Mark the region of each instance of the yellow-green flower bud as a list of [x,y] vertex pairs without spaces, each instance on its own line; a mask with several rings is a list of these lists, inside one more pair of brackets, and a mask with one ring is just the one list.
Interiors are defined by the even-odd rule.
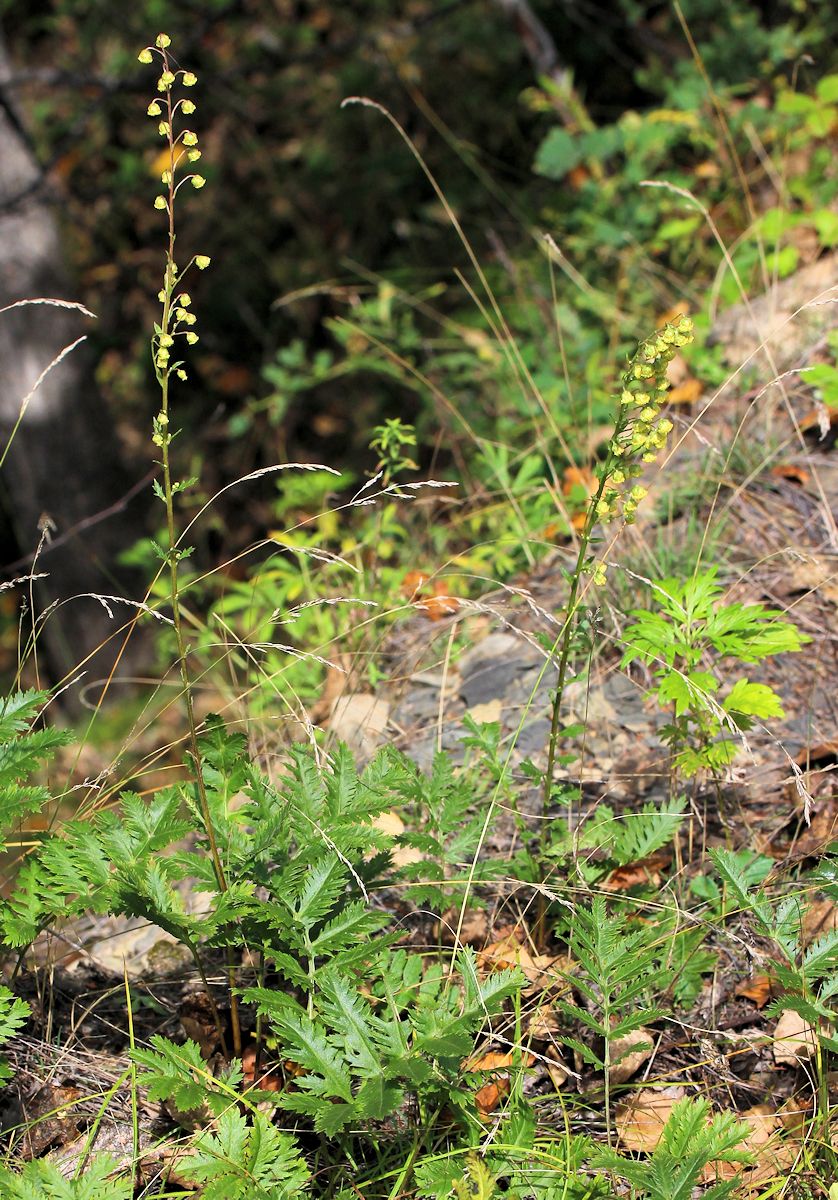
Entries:
[[646,407],[640,412],[639,416],[642,421],[647,422],[653,421],[656,415],[656,409],[652,407]]
[[172,178],[172,173],[170,169],[167,169],[162,172],[161,177],[161,182],[167,185],[171,182]]
[[180,105],[182,112],[186,115],[191,115],[196,109],[195,103],[189,99],[182,100]]
[[197,82],[197,76],[191,72],[184,72],[182,78],[183,85],[187,87],[193,87]]
[[160,104],[156,101],[152,101],[148,106],[147,111],[147,115],[151,117],[156,117],[161,115],[162,111]]
[[170,132],[170,127],[169,123],[165,121],[161,121],[158,126],[158,133],[162,136],[167,136]]
[[146,47],[138,53],[138,61],[143,64],[150,64],[153,60],[153,55],[150,48]]
[[167,205],[166,197],[159,195],[155,197],[154,204],[155,209],[161,210],[166,209]]
[[197,134],[190,130],[185,130],[182,135],[182,141],[185,146],[193,146],[197,145],[198,139]]
[[196,333],[192,332],[186,332],[186,339],[191,346],[198,342],[199,337]]
[[176,371],[177,377],[183,381],[186,381],[188,377],[186,371],[181,368]]
[[642,460],[647,463],[652,463],[656,461],[657,456],[653,453],[643,453]]
[[157,89],[162,92],[167,91],[175,81],[175,77],[173,73],[167,70],[166,69],[161,75],[157,82]]
[[647,489],[639,485],[635,485],[631,490],[630,495],[635,502],[638,502],[646,497],[647,493]]
[[205,269],[211,264],[211,257],[204,255],[196,255],[194,261],[196,266],[200,271]]
[[618,468],[611,473],[611,479],[614,484],[622,484],[625,480],[626,477],[624,471]]
[[201,150],[193,149],[187,152],[187,157],[189,162],[194,162],[199,160],[202,156]]
[[174,344],[174,340],[172,336],[168,334],[164,334],[160,336],[159,343],[160,347],[169,347]]
[[205,178],[199,175],[193,175],[190,177],[193,188],[198,190],[204,187],[206,182]]
[[161,49],[164,49],[171,45],[171,38],[166,34],[161,32],[156,39],[156,46]]
[[158,299],[161,303],[165,303],[166,295],[165,291],[162,288],[158,293]]
[[601,587],[605,585],[607,580],[606,581],[607,564],[603,563],[597,563],[593,571],[592,577],[592,581],[595,586]]
[[192,302],[191,297],[188,293],[182,293],[178,299],[178,303],[181,307],[186,308],[190,307]]
[[657,430],[665,435],[667,435],[673,428],[673,422],[667,418],[663,418],[657,425]]

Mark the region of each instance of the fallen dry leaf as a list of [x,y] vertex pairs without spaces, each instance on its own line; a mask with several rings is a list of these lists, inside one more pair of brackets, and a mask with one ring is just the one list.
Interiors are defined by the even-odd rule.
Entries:
[[508,1094],[510,1087],[510,1081],[506,1078],[501,1078],[496,1081],[487,1083],[476,1092],[474,1098],[478,1116],[482,1119],[488,1118],[497,1107],[501,1099]]
[[413,600],[419,596],[429,581],[430,577],[427,573],[417,570],[413,570],[406,573],[401,585],[400,590],[408,599]]
[[[486,910],[474,908],[467,911],[459,931],[459,943],[481,947],[485,945],[489,930],[489,922]],[[437,935],[441,935],[442,941],[448,945],[455,945],[460,917],[460,910],[451,908],[444,913],[436,929]]]
[[[497,1052],[491,1051],[464,1061],[461,1065],[462,1069],[470,1073],[492,1071],[506,1071],[521,1066],[525,1069],[531,1066],[535,1061],[532,1055],[526,1054],[517,1056],[511,1052]],[[475,1106],[479,1117],[484,1118],[489,1116],[496,1108],[501,1099],[507,1095],[510,1089],[509,1076],[504,1074],[486,1083],[475,1094]]]
[[403,819],[393,810],[379,814],[370,821],[371,826],[377,830],[393,837],[397,837],[405,832],[405,827]]
[[824,898],[813,901],[807,908],[802,919],[801,934],[802,945],[806,947],[819,938],[827,934],[835,932],[838,927],[838,906],[831,900]]
[[[470,1073],[503,1070],[508,1070],[516,1066],[516,1056],[514,1052],[510,1051],[501,1052],[497,1051],[489,1051],[482,1054],[468,1058],[461,1063],[461,1069]],[[530,1067],[535,1060],[533,1056],[529,1054],[518,1055],[519,1064],[525,1067]]]
[[666,397],[666,405],[679,405],[688,406],[694,404],[701,396],[703,392],[703,386],[698,379],[691,377],[669,391]]
[[791,464],[777,464],[771,468],[770,474],[776,478],[783,479],[805,486],[811,480],[811,473],[805,468]]
[[437,621],[456,613],[460,607],[460,600],[448,593],[448,587],[443,580],[436,580],[433,586],[434,595],[416,602],[416,608],[431,621]]
[[788,1132],[796,1134],[803,1131],[812,1111],[812,1103],[808,1097],[801,1095],[796,1095],[791,1097],[782,1104],[778,1110],[778,1117],[784,1129]]
[[526,992],[549,989],[565,991],[570,987],[567,978],[573,962],[568,956],[532,955],[528,949],[520,943],[518,932],[514,931],[497,941],[485,947],[477,956],[479,968],[485,973],[497,970],[519,967],[526,977],[530,986]]
[[572,1073],[565,1063],[557,1046],[551,1044],[547,1049],[545,1057],[545,1064],[548,1074],[555,1089],[560,1090]]
[[[373,828],[396,839],[405,832],[405,825],[399,815],[392,810],[375,816],[370,823]],[[416,847],[404,846],[397,846],[392,851],[391,856],[393,864],[397,867],[403,867],[423,860],[423,855]]]
[[804,558],[799,559],[790,565],[787,582],[789,592],[816,592],[820,598],[838,604],[838,565],[835,560],[824,555],[808,555]]
[[332,710],[334,704],[345,690],[349,681],[349,672],[351,665],[351,661],[348,655],[339,654],[335,664],[330,664],[327,670],[323,690],[320,697],[308,712],[312,724],[318,724],[328,717]]
[[659,1090],[645,1089],[618,1105],[615,1114],[615,1123],[620,1141],[625,1149],[650,1153],[657,1147],[664,1128],[673,1108],[684,1095],[684,1088],[673,1085]]
[[816,1048],[816,1033],[813,1027],[794,1010],[789,1009],[782,1012],[773,1033],[774,1044],[773,1053],[776,1064],[795,1066],[800,1065],[813,1055]]
[[609,1069],[609,1079],[612,1084],[624,1083],[634,1075],[653,1053],[655,1034],[643,1027],[639,1027],[622,1037],[614,1039],[611,1045],[612,1065]]
[[529,1022],[527,1032],[530,1038],[536,1041],[550,1041],[562,1028],[561,1020],[550,1005],[543,1005],[536,1010]]
[[563,473],[562,492],[565,496],[569,496],[578,488],[583,496],[590,496],[597,490],[598,482],[590,468],[571,465],[565,468]]
[[763,1008],[771,997],[771,979],[768,975],[760,974],[751,977],[748,981],[739,985],[735,990],[735,996],[751,999],[759,1009]]
[[651,884],[657,886],[661,881],[661,874],[660,869],[667,864],[669,860],[667,856],[662,854],[656,854],[634,863],[614,869],[610,874],[602,886],[606,891],[613,892],[626,891],[632,887]]

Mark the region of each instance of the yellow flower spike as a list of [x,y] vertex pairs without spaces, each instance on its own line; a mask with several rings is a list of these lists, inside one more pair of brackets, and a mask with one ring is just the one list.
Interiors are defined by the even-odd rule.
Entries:
[[146,65],[152,63],[153,59],[153,55],[150,48],[147,47],[139,52],[138,57],[139,62]]

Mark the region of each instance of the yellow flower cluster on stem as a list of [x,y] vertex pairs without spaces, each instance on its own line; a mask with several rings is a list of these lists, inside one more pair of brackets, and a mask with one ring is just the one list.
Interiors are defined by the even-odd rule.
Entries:
[[[178,183],[177,173],[182,161],[193,162],[200,158],[197,135],[190,129],[176,130],[181,116],[194,114],[196,106],[191,99],[176,99],[176,86],[192,87],[197,81],[195,74],[174,67],[167,52],[172,40],[161,32],[152,47],[147,45],[138,55],[139,62],[150,65],[158,55],[163,69],[157,81],[158,96],[151,100],[145,112],[158,121],[157,130],[168,146],[168,164],[160,176],[164,191],[155,198],[154,207],[167,213],[168,234],[163,286],[158,294],[163,311],[151,342],[152,360],[161,395],[160,409],[153,421],[152,441],[161,450],[162,486],[155,482],[155,491],[165,505],[168,546],[165,555],[169,576],[169,592],[196,791],[218,891],[226,894],[228,885],[219,850],[206,790],[193,699],[193,688],[188,669],[188,654],[180,603],[179,564],[187,552],[180,549],[175,522],[174,497],[188,485],[173,482],[169,450],[175,435],[170,429],[170,381],[173,374],[183,382],[188,378],[182,362],[175,357],[178,338],[195,345],[199,335],[191,328],[196,322],[190,295],[182,289],[182,277],[193,264],[201,271],[211,264],[208,255],[196,255],[182,272],[175,261],[175,204],[178,191],[187,182],[199,190],[206,180],[198,174],[185,174]],[[228,965],[230,1011],[234,1054],[240,1055],[242,1047],[234,965],[231,958]],[[207,983],[196,947],[190,947],[207,990],[221,1044],[225,1048],[225,1037],[218,1010]]]
[[[560,730],[560,717],[573,637],[580,602],[579,593],[583,577],[589,574],[595,587],[606,583],[607,563],[587,555],[597,524],[606,523],[621,513],[626,524],[633,523],[638,505],[646,495],[646,489],[632,481],[642,474],[644,464],[654,461],[665,445],[673,423],[660,415],[668,388],[667,368],[677,351],[693,340],[693,324],[687,316],[681,316],[641,343],[622,377],[619,404],[613,432],[605,459],[598,469],[599,484],[591,499],[580,538],[576,563],[570,578],[570,588],[564,621],[553,648],[553,654],[558,656],[558,673],[542,792],[541,858],[544,862],[549,838],[548,824]],[[543,892],[538,892],[534,938],[542,949],[546,943],[546,901]]]

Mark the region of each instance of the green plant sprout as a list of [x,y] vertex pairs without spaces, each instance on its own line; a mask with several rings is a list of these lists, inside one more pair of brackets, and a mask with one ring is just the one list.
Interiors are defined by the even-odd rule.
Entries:
[[780,698],[770,686],[738,678],[723,697],[719,695],[722,685],[719,666],[725,659],[749,665],[781,653],[798,651],[811,639],[778,612],[760,605],[724,604],[716,568],[710,568],[683,583],[669,578],[652,584],[657,609],[633,611],[635,622],[625,630],[626,649],[621,663],[624,667],[637,660],[655,667],[656,685],[651,692],[662,706],[672,706],[673,720],[662,729],[663,740],[671,747],[675,769],[689,778],[703,768],[714,772],[728,765],[739,751],[742,735],[758,721],[784,718]]

